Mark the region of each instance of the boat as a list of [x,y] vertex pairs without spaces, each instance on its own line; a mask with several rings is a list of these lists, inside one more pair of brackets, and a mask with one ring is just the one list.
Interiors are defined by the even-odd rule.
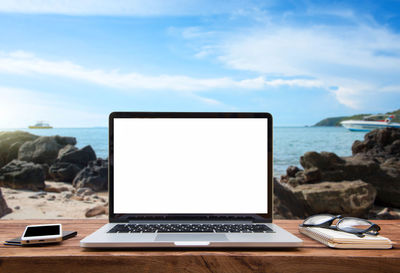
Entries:
[[367,116],[362,119],[364,120],[347,120],[340,122],[341,125],[351,131],[364,131],[366,132],[371,131],[375,129],[390,128],[399,128],[400,130],[400,123],[392,122],[394,115],[389,115],[391,116],[386,117],[383,115],[370,115],[372,116]]
[[50,124],[43,121],[39,121],[34,125],[29,126],[29,129],[52,129],[53,127],[49,125]]

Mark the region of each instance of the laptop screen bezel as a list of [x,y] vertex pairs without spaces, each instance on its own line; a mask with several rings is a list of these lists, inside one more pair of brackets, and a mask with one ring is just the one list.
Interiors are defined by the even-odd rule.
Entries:
[[[112,112],[109,116],[109,170],[108,175],[109,197],[109,222],[113,223],[118,222],[145,221],[197,221],[239,221],[243,220],[257,222],[272,222],[273,202],[272,186],[273,180],[273,147],[272,118],[271,114],[264,112],[175,112]],[[114,145],[114,120],[124,118],[260,118],[267,119],[268,133],[267,139],[268,143],[268,176],[267,180],[268,186],[268,212],[261,214],[175,214],[126,214],[114,213],[114,155],[113,151]]]

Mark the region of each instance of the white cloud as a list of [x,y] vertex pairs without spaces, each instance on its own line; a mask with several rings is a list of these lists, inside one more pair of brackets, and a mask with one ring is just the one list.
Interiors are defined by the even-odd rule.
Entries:
[[[237,33],[231,33],[230,37],[221,41],[217,44],[208,46],[215,49],[220,61],[230,68],[256,72],[265,75],[272,75],[280,77],[296,77],[302,76],[314,78],[311,85],[317,85],[328,90],[333,86],[337,87],[333,92],[340,103],[352,108],[362,109],[376,96],[388,91],[395,92],[400,83],[400,35],[384,27],[377,25],[369,25],[358,22],[351,25],[331,26],[317,25],[305,27],[269,24],[262,28],[247,30]],[[301,82],[302,87],[307,85]],[[352,15],[347,12],[348,16]]]
[[160,75],[156,76],[150,75],[144,75],[136,72],[130,73],[122,73],[117,70],[107,71],[99,69],[90,69],[68,61],[54,61],[46,60],[36,57],[33,53],[19,51],[8,53],[0,53],[0,73],[6,73],[22,75],[41,75],[62,77],[89,82],[95,84],[120,89],[132,91],[151,90],[188,91],[193,92],[205,90],[207,91],[215,89],[262,89],[266,87],[288,86],[311,87],[321,87],[321,82],[309,79],[278,79],[268,80],[264,77],[260,77],[240,80],[235,80],[229,77],[215,78],[195,78],[183,75]]

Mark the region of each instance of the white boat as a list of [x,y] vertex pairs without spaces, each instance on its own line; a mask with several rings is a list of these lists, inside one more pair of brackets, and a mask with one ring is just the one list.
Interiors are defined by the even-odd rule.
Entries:
[[371,115],[373,116],[367,116],[362,119],[364,120],[346,120],[339,123],[346,128],[351,131],[370,131],[376,129],[380,129],[389,127],[394,128],[400,128],[400,123],[391,122],[395,115],[392,115],[386,118],[382,119],[381,118],[385,116]]
[[34,125],[29,126],[30,129],[52,129],[53,127],[49,125],[50,124],[43,121],[39,121]]

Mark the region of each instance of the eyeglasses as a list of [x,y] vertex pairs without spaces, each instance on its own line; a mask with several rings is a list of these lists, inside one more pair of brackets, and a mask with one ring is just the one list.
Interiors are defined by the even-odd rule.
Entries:
[[[322,214],[307,217],[300,226],[305,227],[316,227],[327,228],[341,231],[349,233],[355,234],[360,237],[364,237],[364,234],[377,235],[379,234],[380,227],[376,224],[364,219],[351,217],[343,217],[340,215]],[[336,224],[332,225],[335,220],[339,219]]]

